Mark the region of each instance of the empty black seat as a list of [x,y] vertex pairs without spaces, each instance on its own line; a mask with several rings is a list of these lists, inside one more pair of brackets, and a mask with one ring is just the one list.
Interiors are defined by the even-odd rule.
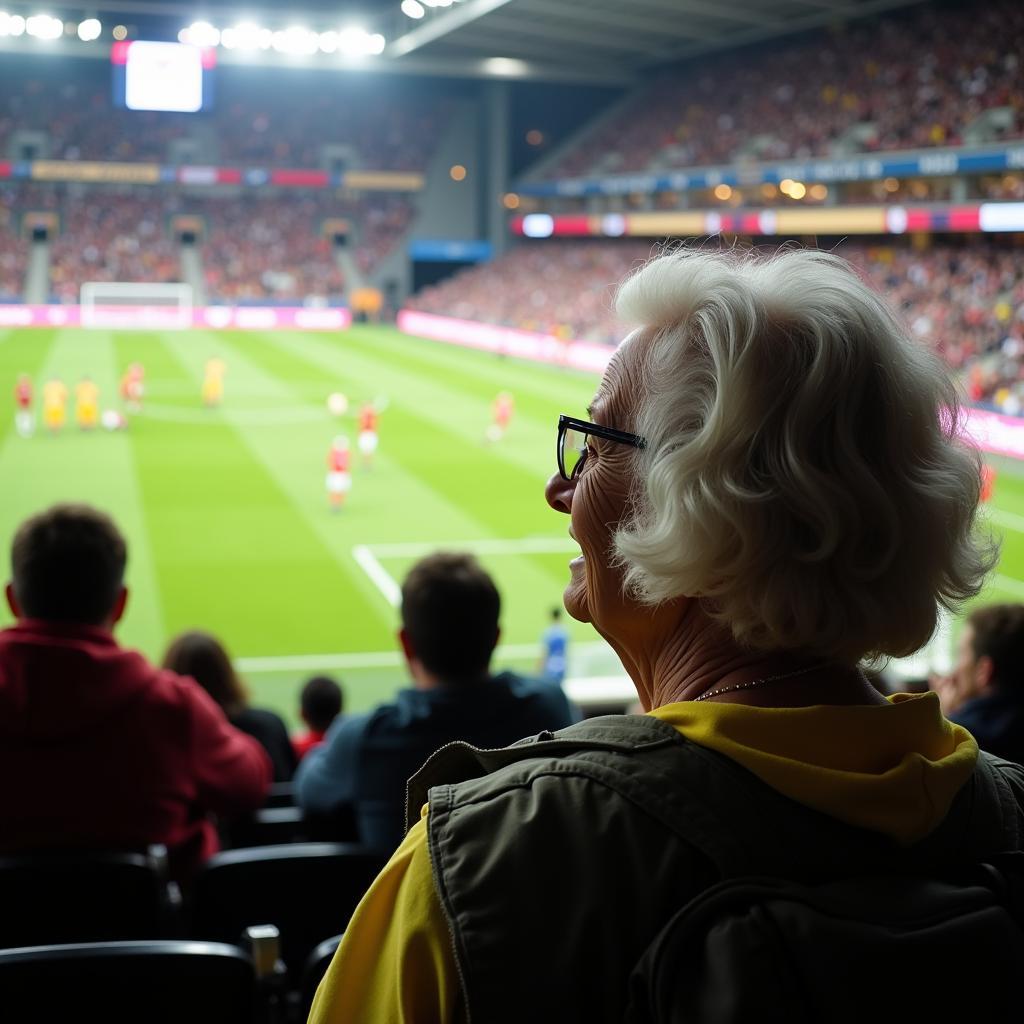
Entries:
[[297,983],[309,953],[321,942],[343,931],[354,909],[390,855],[350,844],[308,843],[228,851],[213,856],[197,876],[193,890],[193,934],[198,938],[230,942],[239,942],[244,931],[248,926],[269,924],[280,930],[281,954],[293,983]]
[[301,981],[299,1011],[299,1019],[307,1020],[316,991],[342,939],[343,935],[335,935],[317,945],[310,954],[303,969]]
[[0,987],[4,1020],[51,1022],[81,1020],[112,1022],[187,1022],[191,1024],[251,1024],[258,1008],[256,976],[251,958],[239,948],[219,943],[168,940],[39,946],[0,951]]
[[302,842],[308,839],[304,812],[294,805],[262,808],[250,815],[231,820],[224,831],[224,845],[229,848],[246,848]]
[[294,795],[293,784],[290,782],[277,782],[270,785],[265,805],[267,808],[290,807],[294,805]]
[[75,942],[97,942],[116,939],[157,939],[169,934],[173,904],[163,873],[162,846],[155,855],[136,852],[59,851],[0,856],[0,947],[16,947]]

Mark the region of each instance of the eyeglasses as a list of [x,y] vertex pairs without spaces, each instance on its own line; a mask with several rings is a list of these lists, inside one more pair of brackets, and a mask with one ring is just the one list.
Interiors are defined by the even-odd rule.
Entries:
[[646,447],[646,440],[641,436],[561,414],[558,423],[557,458],[559,472],[564,480],[571,481],[578,476],[589,453],[588,437],[596,437],[642,449]]

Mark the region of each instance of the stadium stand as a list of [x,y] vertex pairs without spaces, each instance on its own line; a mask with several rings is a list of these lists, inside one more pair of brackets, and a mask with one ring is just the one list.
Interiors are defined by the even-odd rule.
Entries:
[[206,198],[190,206],[201,213],[207,223],[207,234],[201,247],[207,291],[211,300],[231,302],[271,299],[283,300],[316,296],[326,299],[338,297],[344,289],[343,275],[334,261],[329,241],[319,233],[319,225],[331,205],[311,196],[280,196],[264,198],[244,195],[234,199],[218,200]]
[[394,249],[412,222],[416,207],[404,194],[372,193],[356,196],[314,192],[192,191],[70,186],[14,185],[3,188],[3,208],[12,211],[0,225],[0,296],[16,302],[21,298],[25,283],[28,243],[16,222],[22,213],[49,211],[58,214],[58,231],[49,248],[51,296],[60,303],[78,303],[82,284],[89,281],[145,282],[154,283],[183,280],[179,244],[171,235],[171,217],[180,214],[198,216],[206,229],[199,243],[209,300],[228,303],[338,301],[347,286],[322,225],[329,217],[341,218],[353,225],[349,245],[360,271],[368,274]]
[[14,213],[15,189],[0,186],[0,300],[12,301],[20,298],[24,284],[28,252],[28,243],[20,234]]
[[632,268],[647,259],[653,251],[653,242],[556,241],[517,246],[499,260],[474,267],[418,293],[409,303],[410,309],[559,335],[568,338],[614,343],[621,338],[620,328],[611,308],[614,285]]
[[59,302],[78,303],[81,284],[87,281],[150,282],[161,283],[181,280],[178,250],[167,234],[166,220],[174,207],[174,198],[142,193],[112,194],[89,192],[78,195],[63,192],[60,210],[62,229],[51,248],[51,288]]
[[[197,148],[188,162],[254,163],[290,167],[326,167],[325,146],[345,146],[342,162],[349,167],[399,171],[422,170],[450,110],[436,92],[393,85],[354,89],[343,104],[315,78],[289,78],[287,89],[281,89],[280,76],[247,73],[245,69],[221,68],[216,110],[206,115],[126,111],[112,103],[109,68],[99,61],[67,61],[62,67],[10,59],[0,71],[0,157],[174,162],[173,145],[187,139]],[[29,132],[40,140],[17,143],[17,132]]]
[[743,158],[815,157],[853,149],[881,151],[961,144],[969,127],[984,113],[1001,107],[1007,112],[998,134],[1005,138],[1019,137],[1024,129],[1024,94],[1020,82],[1020,55],[1024,26],[1024,8],[1013,0],[999,0],[995,3],[949,11],[930,7],[875,23],[865,22],[757,51],[712,56],[666,73],[637,93],[619,114],[584,139],[544,172],[546,178],[722,163]]
[[[1024,399],[1021,357],[1024,353],[1024,265],[1015,249],[975,241],[968,245],[937,245],[921,250],[893,244],[844,243],[835,250],[861,268],[877,288],[897,303],[915,336],[933,348],[954,368],[968,373],[971,398],[976,401],[993,401],[1005,411],[1019,410]],[[656,250],[650,242],[554,241],[521,244],[499,260],[466,271],[418,294],[409,302],[412,309],[614,345],[624,332],[611,310],[615,284]]]

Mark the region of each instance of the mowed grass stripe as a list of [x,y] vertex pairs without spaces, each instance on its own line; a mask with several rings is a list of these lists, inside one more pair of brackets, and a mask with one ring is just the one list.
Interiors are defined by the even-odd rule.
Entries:
[[[441,428],[418,412],[426,407],[454,411],[461,399],[451,389],[433,390],[421,374],[414,380],[398,380],[392,361],[382,366],[383,357],[354,357],[345,347],[310,338],[290,339],[288,344],[271,335],[259,346],[248,345],[247,351],[259,357],[275,377],[287,376],[289,364],[311,357],[334,379],[341,377],[336,368],[342,359],[347,381],[369,394],[384,381],[391,403],[381,422],[382,450],[401,467],[401,478],[417,479],[444,499],[452,512],[436,520],[422,504],[399,509],[399,521],[388,523],[386,536],[421,540],[433,537],[441,547],[446,539],[464,540],[481,537],[511,538],[553,534],[568,525],[543,502],[543,473],[527,474],[501,461],[496,453],[502,445],[486,450],[477,437],[446,426]],[[553,571],[551,559],[525,554],[484,560],[510,596],[506,620],[509,639],[521,643],[536,638],[545,624],[544,613],[558,603],[567,578],[567,554]],[[547,444],[536,443],[529,462],[535,467],[545,461],[551,437],[546,430]],[[459,524],[467,518],[477,523],[472,532]],[[590,637],[589,631],[581,626],[579,635]],[[361,543],[372,543],[374,533]]]
[[[372,350],[400,361],[409,368],[415,367],[430,375],[440,375],[470,391],[480,390],[482,397],[489,400],[499,390],[510,389],[527,415],[547,415],[549,408],[576,402],[581,394],[589,401],[598,385],[599,375],[565,368],[538,364],[401,333],[391,328],[356,324],[346,333],[346,340],[355,348],[362,351]],[[585,401],[583,406],[563,411],[581,414]]]
[[[325,386],[338,379],[333,375],[315,387],[314,403],[306,402],[307,411],[320,413],[322,422],[310,424],[310,417],[302,416],[293,424],[282,424],[273,428],[274,444],[256,442],[261,432],[250,427],[239,428],[256,444],[255,452],[295,498],[298,510],[307,516],[341,561],[365,588],[370,583],[351,558],[352,547],[402,537],[444,545],[444,537],[466,539],[495,536],[458,505],[440,495],[433,475],[413,475],[394,458],[421,429],[415,422],[411,431],[402,429],[403,395],[395,394],[385,415],[385,441],[371,471],[362,471],[355,456],[354,487],[344,514],[335,518],[326,511],[323,487],[324,461],[329,444],[339,426],[326,412],[322,400]],[[280,353],[255,336],[237,335],[228,340],[229,392],[223,413],[229,421],[235,414],[234,387],[241,386],[246,394],[262,393],[276,405],[286,402],[300,408],[308,392],[309,366],[294,354],[303,352],[305,339],[294,338],[287,353]],[[490,563],[509,594],[515,594],[507,607],[507,621],[519,624],[508,635],[533,641],[543,621],[533,621],[532,606],[536,598],[557,600],[563,585],[564,571],[554,583],[546,567],[529,558],[495,558]],[[372,597],[387,623],[386,647],[393,643],[394,614],[374,587]],[[351,649],[351,641],[337,649]]]
[[212,352],[227,363],[226,398],[220,409],[209,413],[233,431],[253,462],[258,463],[308,534],[316,537],[321,572],[331,576],[332,587],[312,590],[305,596],[305,604],[316,604],[318,645],[303,649],[296,638],[286,649],[293,654],[320,651],[383,649],[391,644],[393,628],[392,611],[351,558],[352,541],[347,534],[348,514],[334,518],[327,507],[324,483],[328,445],[335,431],[321,402],[317,405],[317,417],[301,416],[292,422],[272,415],[262,425],[252,412],[304,411],[302,398],[294,394],[286,381],[272,377],[248,361],[244,353],[246,336],[195,332],[169,345],[198,395],[207,359]]
[[[102,430],[83,434],[76,428],[74,416],[74,387],[83,376],[90,376],[100,389],[102,409],[115,406],[119,371],[111,337],[107,332],[58,331],[45,346],[46,356],[36,371],[37,393],[41,399],[42,385],[50,377],[60,377],[69,388],[68,420],[61,434],[55,437],[47,435],[39,424],[36,436],[28,440],[12,436],[0,452],[0,478],[5,484],[0,523],[6,548],[19,520],[57,501],[84,501],[107,511],[121,527],[129,543],[128,584],[132,593],[125,619],[118,632],[124,642],[152,652],[159,644],[163,634],[162,611],[150,549],[145,512],[134,469],[133,438],[127,433],[112,434]],[[32,343],[42,332],[26,331]]]
[[381,443],[404,470],[440,492],[454,506],[477,521],[486,532],[499,538],[557,534],[567,529],[565,520],[546,506],[543,497],[543,483],[554,467],[554,426],[531,425],[527,416],[517,420],[505,441],[488,446],[483,438],[488,406],[478,398],[407,369],[383,352],[380,357],[356,352],[344,345],[344,338],[331,344],[322,339],[309,337],[307,344],[297,345],[277,336],[265,336],[265,343],[252,351],[273,373],[282,373],[290,361],[310,361],[323,368],[327,380],[344,375],[360,389],[355,395],[387,394],[391,404],[381,419]]
[[[583,409],[594,393],[594,383],[582,378],[566,378],[557,398],[550,398],[546,404],[524,400],[516,390],[517,409],[509,432],[499,445],[486,446],[486,431],[491,422],[491,404],[500,387],[457,373],[448,373],[446,366],[430,366],[431,355],[445,355],[442,347],[407,341],[398,349],[385,345],[360,345],[357,329],[333,336],[307,335],[307,343],[300,346],[292,342],[298,335],[266,335],[267,343],[286,352],[293,352],[314,360],[328,373],[357,379],[363,391],[349,398],[371,398],[382,393],[390,399],[393,392],[416,397],[406,405],[437,430],[450,432],[457,446],[470,446],[478,454],[486,451],[487,461],[524,471],[541,484],[554,469],[554,447],[558,412],[575,407]],[[558,371],[534,365],[532,371],[543,378]]]
[[[397,479],[407,491],[410,481],[418,481],[423,494],[434,493],[433,501],[404,502],[383,512],[380,521],[370,524],[358,542],[370,544],[376,539],[403,537],[416,540],[433,538],[441,548],[447,539],[462,540],[484,537],[556,536],[568,528],[566,519],[549,509],[543,499],[543,473],[525,474],[498,461],[473,433],[467,437],[449,428],[438,429],[418,411],[442,401],[447,409],[459,401],[453,394],[437,395],[416,381],[396,383],[391,362],[381,366],[373,356],[355,358],[339,342],[325,344],[322,338],[290,336],[286,344],[275,336],[247,339],[245,353],[261,362],[274,379],[288,378],[293,371],[300,380],[309,372],[297,365],[313,357],[326,375],[318,399],[331,381],[372,395],[374,386],[388,379],[390,406],[382,417],[380,471],[389,473],[389,459],[398,465]],[[483,558],[507,596],[506,639],[520,644],[537,639],[551,607],[559,604],[568,576],[568,554],[555,560],[542,555],[523,554]],[[366,482],[358,473],[351,501],[354,518],[366,491],[377,489],[376,470]],[[551,438],[545,431],[547,442],[534,451],[532,461],[553,460]],[[386,559],[385,568],[399,579],[409,562]],[[593,639],[590,627],[574,624],[570,627],[579,638]],[[431,510],[442,500],[449,512],[436,519]],[[394,493],[390,488],[381,491],[389,502]]]
[[[207,418],[185,423],[141,418],[132,426],[138,453],[138,474],[150,513],[152,542],[160,578],[169,633],[197,625],[221,636],[237,656],[248,656],[337,650],[337,610],[352,603],[351,616],[360,628],[368,629],[374,620],[352,598],[351,586],[329,552],[237,430],[219,412],[210,410]],[[204,334],[190,332],[125,339],[120,344],[123,358],[143,361],[154,390],[172,384],[181,405],[201,408],[200,384],[204,360],[218,350]]]

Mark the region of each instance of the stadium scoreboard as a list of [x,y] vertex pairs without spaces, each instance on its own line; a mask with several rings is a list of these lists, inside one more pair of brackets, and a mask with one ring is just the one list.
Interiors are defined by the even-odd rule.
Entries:
[[210,109],[213,101],[213,74],[215,55],[213,50],[181,43],[137,40],[115,43],[111,51],[113,78],[113,98],[116,105],[130,110],[192,113]]

